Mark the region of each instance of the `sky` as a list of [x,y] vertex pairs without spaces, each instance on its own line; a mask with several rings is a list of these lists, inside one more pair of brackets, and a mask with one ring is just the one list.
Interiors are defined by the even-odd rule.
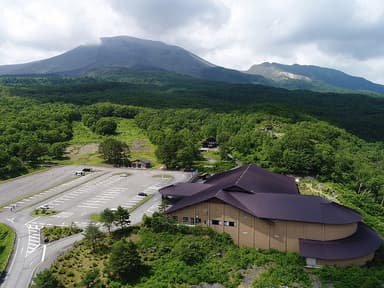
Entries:
[[80,45],[98,43],[100,37],[126,35],[146,39],[163,41],[169,44],[181,46],[214,64],[233,69],[246,70],[252,65],[264,62],[276,62],[286,64],[316,65],[338,69],[350,74],[363,77],[378,83],[384,84],[384,1],[380,0],[0,0],[0,65],[23,63],[55,56]]

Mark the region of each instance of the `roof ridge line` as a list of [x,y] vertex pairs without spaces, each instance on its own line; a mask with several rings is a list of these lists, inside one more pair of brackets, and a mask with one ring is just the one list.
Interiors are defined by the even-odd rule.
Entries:
[[235,183],[235,185],[238,185],[239,182],[244,175],[248,170],[252,164],[248,164],[247,168],[246,168],[240,176]]

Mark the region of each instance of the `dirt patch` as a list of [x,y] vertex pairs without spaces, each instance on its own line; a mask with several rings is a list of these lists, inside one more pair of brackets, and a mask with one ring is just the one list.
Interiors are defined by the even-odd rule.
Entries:
[[97,143],[92,143],[88,144],[77,144],[71,145],[67,147],[65,152],[67,155],[71,160],[75,160],[85,155],[93,154],[97,153],[99,148],[99,144]]
[[254,268],[248,269],[243,272],[242,273],[243,279],[241,285],[238,287],[245,288],[250,288],[252,287],[252,283],[258,278],[261,273],[265,271],[265,269],[260,267],[256,267]]
[[148,142],[143,140],[134,140],[130,146],[130,150],[133,152],[140,153],[152,152],[153,149],[152,148],[148,146]]

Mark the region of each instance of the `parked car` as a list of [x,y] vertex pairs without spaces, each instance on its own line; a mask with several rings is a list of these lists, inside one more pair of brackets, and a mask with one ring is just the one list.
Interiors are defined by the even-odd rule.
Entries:
[[82,171],[85,172],[92,172],[92,168],[83,168]]
[[148,196],[148,194],[144,192],[141,192],[137,194],[140,196],[144,196],[142,197]]
[[77,176],[84,176],[85,174],[85,172],[80,170],[79,171],[75,171],[74,175]]
[[45,204],[41,206],[40,205],[39,209],[44,210],[48,210],[50,208],[48,204]]

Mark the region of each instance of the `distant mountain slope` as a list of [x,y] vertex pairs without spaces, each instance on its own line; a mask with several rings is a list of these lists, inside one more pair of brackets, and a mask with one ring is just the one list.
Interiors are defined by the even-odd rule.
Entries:
[[246,72],[252,74],[261,75],[275,82],[277,86],[290,89],[294,88],[305,89],[328,90],[341,90],[364,91],[376,92],[377,93],[384,94],[384,85],[377,84],[360,77],[352,76],[340,71],[333,69],[309,65],[300,65],[296,64],[292,65],[286,65],[275,63],[263,63],[258,65],[254,65]]
[[338,70],[314,66],[292,65],[284,65],[276,63],[265,63],[258,65],[254,65],[245,73],[239,71],[217,66],[180,47],[166,44],[158,41],[145,40],[127,36],[103,37],[99,44],[87,45],[80,46],[55,57],[23,64],[9,65],[0,65],[0,75],[60,75],[73,76],[90,75],[97,76],[101,74],[128,71],[138,72],[142,71],[151,72],[170,72],[199,79],[226,82],[230,83],[255,84],[292,89],[301,89],[331,91],[360,91],[384,94],[384,85],[375,84],[363,78],[351,76]]
[[173,46],[157,41],[146,40],[125,36],[110,37],[102,38],[100,44],[80,46],[65,53],[48,59],[22,64],[0,66],[0,75],[52,74],[80,75],[104,67],[118,67],[139,70],[167,71],[202,79],[238,83],[248,83],[269,84],[271,83],[262,76],[246,74],[214,65],[186,50],[177,46]]

